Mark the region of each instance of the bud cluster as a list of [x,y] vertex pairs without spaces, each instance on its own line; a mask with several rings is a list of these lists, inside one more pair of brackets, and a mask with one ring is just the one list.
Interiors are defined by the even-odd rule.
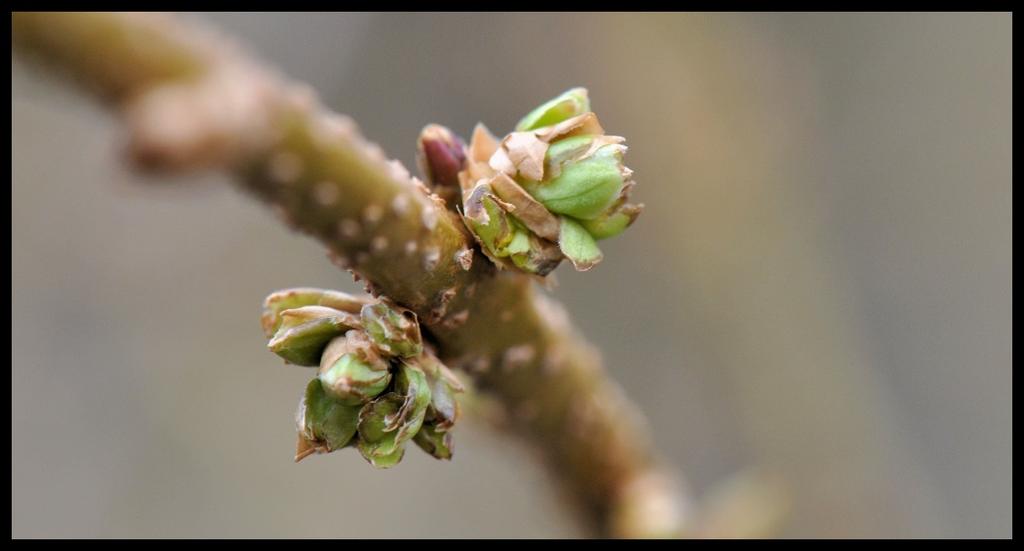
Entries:
[[604,257],[595,241],[617,235],[632,223],[642,210],[642,205],[627,203],[633,185],[632,171],[623,165],[624,137],[606,135],[590,106],[586,89],[575,88],[536,108],[518,123],[515,130],[499,141],[482,125],[477,126],[468,146],[461,150],[461,142],[435,125],[425,129],[420,141],[421,164],[435,184],[452,184],[450,177],[436,177],[450,174],[453,162],[462,161],[462,169],[457,174],[457,183],[461,191],[463,220],[489,258],[501,267],[520,270],[544,276],[567,257],[578,271],[588,270]]
[[437,459],[450,459],[452,450],[450,430],[460,414],[454,394],[463,390],[456,376],[423,345],[417,319],[414,313],[385,301],[356,297],[335,291],[301,288],[274,293],[265,299],[262,326],[269,340],[268,348],[291,364],[318,367],[318,376],[308,383],[296,417],[298,428],[297,461],[313,453],[326,453],[349,446],[355,447],[374,467],[385,468],[397,464],[403,456],[406,443],[411,440]]

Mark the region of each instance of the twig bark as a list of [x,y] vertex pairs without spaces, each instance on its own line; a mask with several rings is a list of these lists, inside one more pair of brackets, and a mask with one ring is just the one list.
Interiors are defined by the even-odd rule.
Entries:
[[71,72],[84,84],[123,109],[130,132],[133,160],[150,169],[171,170],[211,168],[228,170],[239,178],[242,188],[264,199],[290,226],[324,242],[336,264],[362,277],[371,292],[384,294],[418,313],[445,362],[471,375],[479,391],[491,395],[503,405],[502,424],[534,445],[594,534],[610,536],[676,536],[690,533],[687,501],[678,483],[659,463],[642,418],[601,367],[599,354],[575,331],[561,307],[537,291],[528,276],[495,270],[468,238],[460,221],[397,161],[388,161],[380,149],[362,138],[352,121],[323,109],[309,88],[291,83],[247,57],[225,37],[166,16],[128,14],[17,14],[12,25],[16,44]]

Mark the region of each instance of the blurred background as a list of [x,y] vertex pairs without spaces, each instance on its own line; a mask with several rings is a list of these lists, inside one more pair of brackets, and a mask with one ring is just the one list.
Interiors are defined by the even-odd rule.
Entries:
[[[633,229],[602,245],[607,260],[585,275],[560,267],[555,295],[605,355],[607,367],[649,417],[660,449],[700,497],[734,473],[756,466],[781,475],[791,491],[792,511],[780,535],[794,537],[1011,537],[1012,15],[976,14],[487,14],[199,14],[187,16],[221,27],[292,77],[313,84],[327,105],[358,120],[365,134],[411,168],[419,128],[440,121],[466,136],[479,119],[501,135],[530,108],[572,86],[586,86],[605,129],[628,138],[628,162],[639,184],[633,196],[648,207]],[[293,414],[308,374],[267,353],[258,321],[261,300],[271,291],[293,285],[361,289],[328,262],[321,246],[284,228],[264,207],[233,189],[220,174],[177,179],[139,176],[120,162],[122,137],[112,115],[63,81],[14,55],[12,59],[12,515],[14,536],[479,537],[574,537],[582,534],[527,450],[478,424],[466,423],[456,433],[456,456],[449,465],[414,452],[391,471],[374,471],[355,453],[338,453],[293,464]]]

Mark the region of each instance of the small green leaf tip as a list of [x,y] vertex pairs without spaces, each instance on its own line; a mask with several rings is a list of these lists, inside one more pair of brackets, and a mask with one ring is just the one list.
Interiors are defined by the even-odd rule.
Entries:
[[522,119],[515,127],[516,131],[526,131],[553,125],[584,113],[590,111],[590,106],[587,89],[580,87],[569,90],[557,97],[537,107]]
[[337,291],[314,288],[295,288],[279,291],[271,294],[264,301],[261,322],[265,335],[269,338],[273,336],[280,327],[281,319],[281,313],[286,310],[307,306],[323,306],[350,313],[357,314],[362,306],[367,303],[366,299]]
[[464,167],[457,178],[462,189],[464,222],[487,256],[500,267],[544,276],[555,268],[563,258],[569,258],[577,270],[587,270],[604,258],[594,241],[614,237],[635,221],[643,206],[627,203],[633,186],[632,171],[622,163],[626,148],[623,137],[607,135],[591,110],[586,88],[574,88],[536,108],[520,121],[515,130],[499,141],[479,125],[468,147]]
[[562,251],[573,264],[576,269],[582,271],[588,270],[601,260],[603,256],[594,239],[579,223],[568,217],[563,217],[559,242]]
[[451,430],[460,414],[455,394],[464,390],[455,375],[424,347],[416,315],[385,298],[356,297],[335,291],[307,288],[276,292],[266,299],[261,323],[270,337],[268,348],[291,363],[307,366],[319,366],[317,377],[307,384],[296,417],[298,436],[295,461],[317,453],[326,453],[352,446],[376,468],[386,468],[396,465],[404,455],[405,445],[427,427],[428,432],[417,441],[419,446],[435,457],[449,460],[451,453]]
[[361,327],[361,321],[353,314],[321,306],[304,306],[282,311],[281,319],[276,332],[268,343],[268,348],[291,364],[306,366],[315,366],[320,364],[321,354],[331,340],[351,329]]

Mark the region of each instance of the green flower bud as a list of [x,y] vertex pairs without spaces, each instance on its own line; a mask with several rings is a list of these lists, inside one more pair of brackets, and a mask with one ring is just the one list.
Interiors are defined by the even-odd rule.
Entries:
[[364,334],[356,331],[350,331],[344,336],[333,339],[327,347],[322,355],[318,377],[326,393],[334,399],[349,405],[357,405],[370,401],[386,389],[391,380],[388,364],[376,352]]
[[464,222],[480,243],[485,254],[500,267],[513,268],[543,276],[555,268],[562,258],[570,258],[577,270],[587,270],[603,258],[594,241],[618,235],[633,222],[641,210],[641,206],[626,204],[633,184],[632,171],[622,164],[626,148],[622,137],[607,135],[590,107],[586,89],[574,88],[535,109],[520,121],[515,130],[499,141],[479,125],[468,147],[463,149],[465,160],[457,178],[462,191]]
[[414,437],[414,442],[423,450],[437,459],[450,460],[452,456],[452,437],[450,432],[440,430],[436,424],[431,422],[424,424]]
[[358,429],[359,438],[357,446],[362,456],[374,466],[380,468],[387,468],[397,464],[403,454],[403,443],[398,440],[398,431],[391,428],[388,422],[388,418],[397,414],[405,402],[405,398],[396,393],[388,393],[380,396],[368,404],[362,407],[358,415]]
[[359,415],[358,431],[360,436],[358,447],[363,456],[376,467],[384,468],[392,466],[402,458],[400,451],[406,442],[413,438],[421,428],[431,399],[430,389],[424,372],[416,366],[402,363],[395,381],[395,392],[384,394],[363,407]]
[[[552,167],[545,171],[545,179],[540,182],[525,180],[519,182],[532,196],[550,211],[583,220],[593,219],[602,215],[619,197],[625,183],[625,168],[622,164],[623,146],[615,143],[600,144],[595,142],[598,136],[575,136],[553,143],[548,150],[544,165]],[[574,159],[569,155],[574,152],[586,152],[596,145],[596,149],[583,159]]]
[[[385,298],[379,301],[324,290],[303,288],[275,293],[264,302],[264,328],[275,332],[267,346],[291,363],[319,366],[318,377],[308,383],[296,416],[298,435],[296,462],[314,453],[324,453],[352,445],[375,467],[388,468],[400,462],[408,441],[417,439],[418,445],[437,458],[451,458],[451,437],[446,434],[458,419],[459,411],[454,394],[463,390],[459,381],[430,351],[424,349],[416,316],[412,312],[394,305]],[[505,246],[516,252],[519,245],[511,238]]]
[[283,311],[304,306],[323,306],[350,313],[358,313],[361,307],[368,302],[365,298],[356,297],[342,292],[315,288],[293,288],[272,293],[264,300],[261,324],[267,337],[271,338],[278,330],[282,321],[280,316]]
[[516,131],[528,131],[556,124],[563,121],[590,111],[588,94],[586,88],[574,88],[536,108],[523,118],[516,126]]
[[281,311],[280,316],[281,320],[274,336],[268,343],[268,348],[291,364],[306,366],[316,366],[320,364],[321,356],[328,343],[334,338],[343,334],[350,329],[360,328],[362,324],[359,318],[351,313],[321,306],[305,306]]
[[296,456],[296,462],[313,453],[327,453],[341,448],[349,444],[356,432],[359,418],[360,407],[343,404],[333,399],[325,393],[319,380],[314,378],[308,383],[296,417],[298,432],[298,442]]
[[366,332],[380,350],[386,354],[404,357],[410,357],[419,354],[422,350],[422,341],[418,321],[415,314],[407,309],[390,306],[382,302],[364,305],[361,311],[362,323]]

